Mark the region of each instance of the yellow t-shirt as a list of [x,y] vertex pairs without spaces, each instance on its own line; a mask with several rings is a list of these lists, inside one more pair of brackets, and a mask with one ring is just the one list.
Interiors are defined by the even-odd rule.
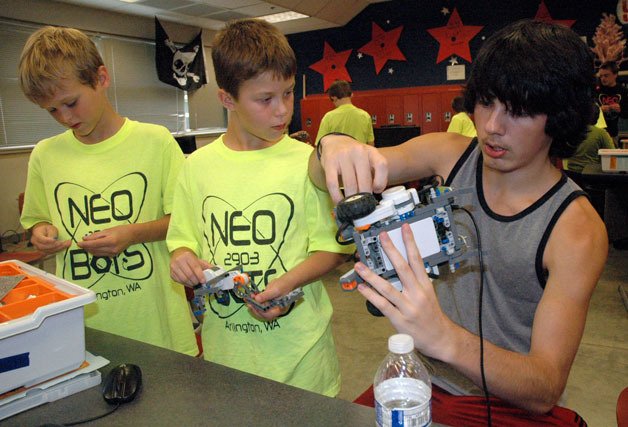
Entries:
[[181,150],[166,128],[132,121],[127,119],[121,129],[113,136],[97,144],[87,145],[76,139],[71,130],[39,142],[30,156],[24,207],[21,219],[22,225],[27,229],[40,222],[49,222],[58,228],[60,241],[70,239],[74,242],[68,249],[56,254],[56,275],[96,292],[97,302],[85,307],[85,324],[90,327],[192,355],[198,353],[188,306],[182,286],[173,282],[169,274],[169,254],[164,241],[132,245],[116,257],[94,257],[76,245],[87,234],[119,225],[152,221],[161,218],[170,211],[175,180],[184,158]]
[[372,120],[369,113],[350,104],[344,104],[326,113],[322,119],[316,139],[316,144],[324,136],[333,132],[340,132],[351,136],[355,139],[363,143],[374,141],[374,133],[372,125]]
[[[170,251],[183,247],[191,249],[202,259],[226,269],[241,265],[262,291],[268,282],[291,269],[315,251],[350,253],[355,248],[339,246],[335,240],[336,226],[331,217],[332,205],[328,195],[315,188],[308,178],[307,166],[312,147],[286,136],[271,147],[252,151],[233,151],[225,146],[222,137],[191,154],[185,162],[177,183],[167,243]],[[205,358],[213,362],[330,396],[338,394],[340,383],[340,374],[331,328],[332,307],[322,282],[318,280],[303,287],[304,294],[289,314],[269,322],[260,321],[253,317],[243,303],[232,295],[227,305],[220,304],[213,295],[208,299],[202,333]]]
[[473,122],[467,113],[461,112],[454,115],[451,120],[450,124],[448,127],[447,132],[453,132],[461,134],[468,137],[473,137],[477,136],[477,132]]
[[601,109],[600,108],[598,118],[595,124],[595,126],[601,129],[606,129],[607,127],[606,121],[604,117],[604,115]]

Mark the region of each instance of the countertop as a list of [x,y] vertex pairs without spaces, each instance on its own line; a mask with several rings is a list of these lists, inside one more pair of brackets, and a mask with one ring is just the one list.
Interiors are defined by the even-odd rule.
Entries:
[[[375,421],[374,409],[337,399],[327,397],[171,351],[114,335],[86,328],[86,349],[92,353],[107,358],[111,363],[100,370],[104,378],[112,367],[121,363],[135,363],[141,367],[143,374],[143,387],[139,396],[133,401],[123,405],[109,416],[86,424],[96,426],[126,425],[141,426],[145,425],[156,426],[168,425],[203,426],[372,426]],[[2,426],[35,426],[47,423],[68,423],[104,414],[111,408],[102,398],[99,385],[78,393],[24,412],[2,421]]]
[[597,165],[586,165],[582,171],[582,178],[589,183],[596,184],[601,184],[608,187],[617,186],[626,186],[628,183],[628,173],[624,172],[603,172],[600,165],[596,164]]

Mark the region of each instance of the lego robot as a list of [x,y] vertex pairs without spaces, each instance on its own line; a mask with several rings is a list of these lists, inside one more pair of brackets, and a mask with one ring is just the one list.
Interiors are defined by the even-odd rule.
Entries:
[[[458,235],[452,213],[454,198],[459,194],[468,192],[471,190],[453,190],[449,187],[437,186],[430,186],[418,192],[415,188],[407,189],[401,185],[387,189],[382,194],[382,199],[379,203],[371,193],[359,193],[342,200],[334,210],[339,228],[336,239],[342,244],[355,243],[361,261],[377,274],[386,279],[401,292],[402,285],[392,264],[380,245],[379,234],[385,230],[406,261],[407,255],[401,234],[401,226],[405,223],[409,224],[429,275],[436,278],[439,274],[439,265],[448,264],[450,271],[454,272],[459,266],[459,262],[473,255],[476,251],[467,248],[464,240]],[[340,278],[340,284],[345,291],[353,291],[363,281],[353,269]],[[373,306],[368,306],[371,313],[377,315],[376,310]]]
[[194,292],[194,297],[192,300],[192,309],[195,316],[201,316],[205,311],[205,300],[208,295],[215,294],[217,302],[223,305],[229,305],[230,301],[230,292],[248,303],[260,311],[266,311],[274,307],[286,307],[302,297],[304,294],[301,288],[297,288],[285,296],[262,303],[258,303],[253,297],[260,292],[255,285],[250,279],[249,275],[243,272],[241,265],[227,271],[220,267],[215,266],[203,271],[206,282],[198,285],[193,288]]

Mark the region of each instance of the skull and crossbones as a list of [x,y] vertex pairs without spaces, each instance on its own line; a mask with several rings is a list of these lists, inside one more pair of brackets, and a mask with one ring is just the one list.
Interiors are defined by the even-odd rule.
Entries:
[[166,38],[165,44],[170,48],[174,55],[172,64],[173,74],[173,78],[177,81],[180,86],[186,86],[188,78],[192,78],[195,83],[199,82],[200,78],[198,75],[192,72],[188,71],[189,66],[194,60],[199,50],[199,45],[193,47],[193,52],[183,52],[176,48],[173,42]]

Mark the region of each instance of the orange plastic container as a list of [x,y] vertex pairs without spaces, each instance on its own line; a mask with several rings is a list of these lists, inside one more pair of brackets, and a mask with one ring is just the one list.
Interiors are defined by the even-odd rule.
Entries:
[[[12,290],[0,301],[3,305],[0,306],[0,319],[6,321],[29,315],[34,312],[37,308],[73,297],[73,295],[58,290],[52,285],[41,278],[36,276],[27,276]],[[14,263],[10,262],[0,266],[0,276],[12,276],[26,274]]]
[[29,265],[16,260],[0,262],[0,276],[10,276],[21,275],[25,276],[9,293],[2,298],[0,308],[0,394],[4,393],[23,386],[28,387],[78,368],[85,358],[83,307],[96,299],[94,292],[76,285]]

